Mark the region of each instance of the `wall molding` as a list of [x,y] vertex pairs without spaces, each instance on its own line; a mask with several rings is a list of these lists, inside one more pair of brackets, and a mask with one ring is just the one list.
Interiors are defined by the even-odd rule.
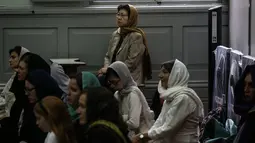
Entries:
[[[189,82],[189,87],[194,88],[208,88],[208,81],[204,80],[194,80]],[[145,87],[146,88],[157,88],[158,84],[158,82],[156,81],[148,81],[150,82],[146,82]],[[0,83],[0,91],[3,90],[4,87],[6,83]]]
[[[11,7],[2,5],[1,7],[0,5],[0,15],[12,14],[25,15],[29,14],[30,15],[54,14],[64,15],[69,14],[90,14],[109,13],[116,13],[116,7],[119,5],[91,5],[86,7],[82,6],[77,7],[47,7],[43,6],[31,5],[15,7]],[[188,4],[182,5],[173,4],[169,5],[136,5],[137,10],[138,9],[139,13],[149,14],[150,13],[184,13],[188,12],[199,13],[207,13],[209,8],[220,5],[222,4]],[[225,5],[223,5],[223,12],[227,12],[229,8]]]

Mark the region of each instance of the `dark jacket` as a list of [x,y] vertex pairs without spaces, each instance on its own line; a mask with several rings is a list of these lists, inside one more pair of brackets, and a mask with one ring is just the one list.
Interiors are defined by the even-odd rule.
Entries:
[[[31,84],[35,86],[36,94],[38,101],[42,100],[44,97],[49,96],[56,96],[60,99],[63,93],[63,92],[59,87],[57,83],[50,75],[50,73],[45,70],[36,70],[32,71],[28,74],[27,79]],[[26,107],[25,105],[23,124],[21,129],[20,140],[26,141],[28,143],[44,143],[45,138],[48,134],[40,130],[36,124],[36,118],[33,111],[34,105],[29,103]]]
[[254,109],[250,111],[246,117],[246,119],[241,128],[239,131],[240,131],[237,136],[238,138],[239,139],[235,142],[233,143],[255,143],[255,136],[254,138],[255,130],[255,107]]
[[150,108],[154,111],[155,116],[154,117],[154,118],[156,121],[158,117],[161,112],[161,111],[163,104],[161,98],[160,100],[160,95],[157,89],[156,91],[153,98],[152,103]]
[[24,91],[24,85],[25,85],[24,81],[19,81],[18,78],[17,73],[16,76],[15,75],[14,80],[10,89],[10,91],[14,93],[16,99],[11,109],[10,113],[10,117],[5,118],[0,121],[1,126],[0,129],[0,135],[1,141],[11,143],[16,143],[19,141],[18,132],[18,125],[21,113],[25,106],[27,105],[28,101]]

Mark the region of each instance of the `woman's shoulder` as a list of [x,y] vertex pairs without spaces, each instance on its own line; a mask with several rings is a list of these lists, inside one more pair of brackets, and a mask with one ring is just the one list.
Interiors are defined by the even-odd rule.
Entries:
[[138,39],[142,40],[143,38],[141,33],[137,32],[131,32],[129,35],[130,38],[134,40],[140,40]]
[[57,143],[57,139],[55,133],[53,132],[49,132],[45,140],[45,143]]

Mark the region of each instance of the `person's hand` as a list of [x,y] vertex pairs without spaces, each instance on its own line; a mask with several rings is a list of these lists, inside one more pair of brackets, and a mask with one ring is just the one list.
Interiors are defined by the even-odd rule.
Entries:
[[132,138],[132,143],[140,143],[140,134],[137,135]]
[[102,69],[101,67],[101,71],[104,75],[107,71],[107,67],[103,67]]
[[97,75],[99,76],[103,74],[101,70],[101,69],[97,71]]
[[108,68],[104,67],[99,70],[98,71],[97,73],[99,77],[100,76],[106,73],[107,69]]

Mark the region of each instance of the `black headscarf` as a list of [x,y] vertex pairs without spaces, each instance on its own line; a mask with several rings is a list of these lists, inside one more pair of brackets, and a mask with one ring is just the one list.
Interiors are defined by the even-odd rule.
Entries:
[[249,102],[245,100],[244,99],[245,94],[244,94],[245,78],[249,72],[250,74],[251,72],[252,80],[252,86],[254,89],[255,85],[255,65],[248,65],[243,73],[241,77],[238,81],[235,87],[234,92],[235,96],[234,103],[234,109],[235,113],[241,116],[242,116],[246,115],[251,108],[255,106],[255,100],[253,100]]
[[63,94],[63,92],[59,87],[57,83],[50,75],[50,74],[43,70],[36,70],[32,71],[28,74],[27,79],[32,85],[34,85],[36,92],[36,93],[38,100],[40,100],[47,96],[51,95],[52,96],[56,96],[60,98]]
[[27,65],[28,73],[34,70],[42,69],[43,70],[47,72],[48,73],[50,73],[51,70],[49,65],[48,64],[43,58],[36,54],[29,52],[31,53],[27,53],[22,56],[20,60],[20,61],[24,61]]

